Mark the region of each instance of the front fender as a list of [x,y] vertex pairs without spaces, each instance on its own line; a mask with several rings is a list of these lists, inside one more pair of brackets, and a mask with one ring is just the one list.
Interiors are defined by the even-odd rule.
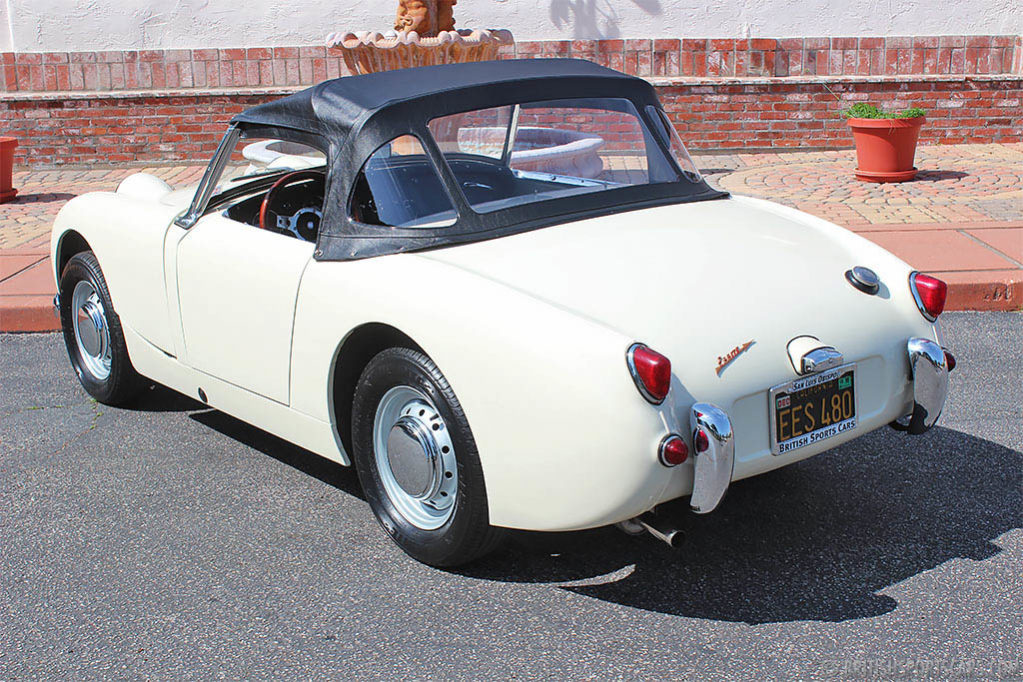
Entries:
[[78,196],[67,203],[57,215],[51,234],[51,257],[55,270],[54,275],[58,285],[60,276],[58,250],[65,235],[73,230],[83,237],[99,261],[116,311],[122,322],[135,330],[144,338],[164,351],[172,352],[174,348],[170,328],[164,278],[163,247],[167,229],[177,212],[176,208],[155,202],[107,192],[96,192]]

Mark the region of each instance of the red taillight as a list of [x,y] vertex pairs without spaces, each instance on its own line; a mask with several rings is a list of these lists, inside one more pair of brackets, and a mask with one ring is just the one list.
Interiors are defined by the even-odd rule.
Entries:
[[932,321],[938,317],[944,309],[947,293],[947,285],[943,281],[925,274],[915,272],[910,275],[910,287],[918,306],[927,318]]
[[659,451],[659,455],[661,463],[669,467],[676,466],[686,461],[689,453],[688,447],[681,437],[672,433],[664,439],[661,443]]
[[656,404],[661,403],[667,395],[670,387],[671,371],[670,361],[666,357],[642,344],[636,343],[631,346],[627,353],[627,364],[635,382],[642,395],[649,401]]

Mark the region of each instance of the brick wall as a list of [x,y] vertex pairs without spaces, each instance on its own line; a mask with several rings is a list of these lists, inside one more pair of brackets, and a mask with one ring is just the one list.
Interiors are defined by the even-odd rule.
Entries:
[[[1023,46],[1017,36],[958,36],[954,37],[709,40],[635,40],[523,42],[502,57],[576,56],[650,78],[687,145],[698,150],[839,148],[851,145],[851,135],[837,111],[856,101],[868,101],[890,108],[921,106],[929,111],[921,139],[924,143],[1019,142],[1023,137]],[[2,54],[4,94],[0,95],[0,134],[18,137],[17,164],[40,167],[70,164],[170,161],[208,157],[234,112],[345,72],[341,60],[320,47],[215,50]]]
[[[648,39],[520,42],[502,52],[503,57],[574,57],[592,60],[627,73],[643,76],[742,77],[830,76],[853,75],[861,76],[1023,74],[1023,39],[1019,36],[851,37],[775,39]],[[274,87],[306,85],[349,74],[341,59],[320,46],[299,47],[28,53],[0,53],[3,70],[0,92],[119,91],[240,87]]]

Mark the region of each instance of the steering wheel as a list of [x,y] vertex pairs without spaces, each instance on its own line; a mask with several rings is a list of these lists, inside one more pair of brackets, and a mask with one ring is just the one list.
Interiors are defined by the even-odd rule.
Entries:
[[325,180],[325,171],[317,169],[307,169],[286,174],[275,182],[263,198],[259,213],[259,228],[264,229],[274,228],[309,241],[315,239],[322,215],[319,207],[309,207],[303,208],[290,216],[281,215],[272,209],[281,191],[286,187],[305,181],[319,179]]

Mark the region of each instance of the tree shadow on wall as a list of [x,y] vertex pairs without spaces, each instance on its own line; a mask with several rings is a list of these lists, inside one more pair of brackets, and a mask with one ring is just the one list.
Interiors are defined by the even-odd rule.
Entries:
[[630,537],[610,528],[574,533],[548,534],[518,532],[504,550],[460,571],[466,575],[491,580],[530,583],[563,583],[560,588],[605,601],[667,614],[755,624],[801,620],[838,621],[877,616],[892,611],[899,604],[882,590],[960,556],[981,561],[1001,551],[991,540],[1021,525],[1021,474],[1023,459],[1018,451],[940,426],[915,439],[885,428],[810,460],[734,484],[721,507],[707,517],[690,514],[685,499],[661,507],[665,514],[679,520],[687,535],[687,544],[677,552],[646,536]]
[[[552,21],[559,30],[571,26],[573,39],[612,39],[621,37],[620,17],[614,6],[614,0],[550,0],[550,16]],[[630,0],[628,4],[634,5],[647,14],[655,16],[662,13],[660,0]]]

